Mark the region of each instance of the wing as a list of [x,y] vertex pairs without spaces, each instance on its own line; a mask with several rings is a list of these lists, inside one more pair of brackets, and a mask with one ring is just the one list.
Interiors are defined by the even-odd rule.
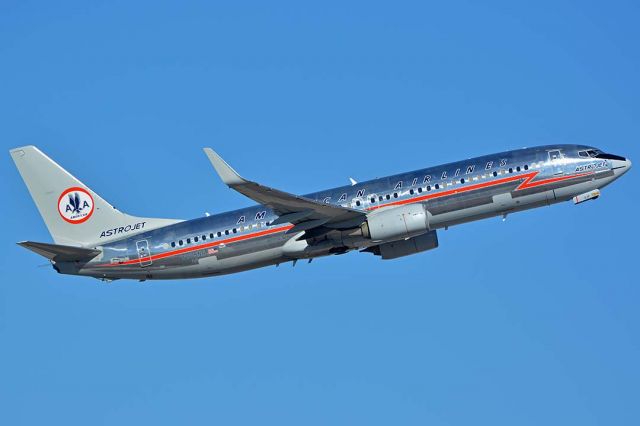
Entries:
[[305,197],[292,194],[272,188],[244,179],[219,156],[216,152],[209,148],[205,148],[204,151],[223,182],[231,188],[257,202],[267,206],[274,210],[279,217],[273,224],[286,223],[291,223],[296,226],[288,232],[294,232],[311,229],[321,226],[338,229],[346,229],[360,225],[366,217],[365,213],[353,209],[322,203]]

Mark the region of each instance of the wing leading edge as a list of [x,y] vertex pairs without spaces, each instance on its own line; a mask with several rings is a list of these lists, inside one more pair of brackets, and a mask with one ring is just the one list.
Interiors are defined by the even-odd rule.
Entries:
[[338,229],[355,227],[362,223],[366,217],[365,213],[349,208],[322,203],[314,200],[275,189],[243,178],[214,151],[210,148],[204,148],[205,153],[219,176],[226,185],[253,200],[269,207],[279,216],[274,223],[291,223],[296,226],[288,232],[297,232],[314,228],[321,226]]

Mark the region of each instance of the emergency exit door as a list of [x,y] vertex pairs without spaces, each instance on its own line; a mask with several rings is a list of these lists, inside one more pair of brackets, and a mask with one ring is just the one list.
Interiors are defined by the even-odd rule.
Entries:
[[151,253],[150,255],[149,245],[147,240],[141,240],[136,242],[136,245],[139,262],[141,267],[145,267],[152,264]]
[[554,175],[559,175],[564,173],[563,164],[564,163],[562,154],[560,150],[553,150],[548,152],[550,165],[553,171]]

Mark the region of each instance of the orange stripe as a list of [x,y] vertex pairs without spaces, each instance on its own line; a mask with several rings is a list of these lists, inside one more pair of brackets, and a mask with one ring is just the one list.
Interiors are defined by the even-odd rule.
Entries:
[[[293,224],[280,227],[238,236],[214,242],[202,244],[171,251],[165,252],[142,258],[143,261],[157,260],[187,253],[204,249],[216,247],[221,245],[255,238],[262,236],[273,234],[289,230],[289,229],[293,228]],[[110,264],[101,264],[95,266],[116,266],[136,264],[140,262],[140,259],[134,259],[123,262]]]
[[541,172],[536,171],[528,173],[504,178],[467,186],[456,189],[449,190],[412,198],[369,207],[365,210],[373,210],[389,206],[410,204],[431,199],[439,198],[484,188],[503,184],[525,179],[516,189],[516,191],[526,189],[560,181],[571,179],[592,174],[592,172],[547,179],[531,183],[531,181]]
[[[512,182],[525,179],[515,190],[517,191],[557,182],[576,178],[592,174],[593,172],[550,178],[534,182],[533,179],[541,172],[535,171],[528,173],[504,178],[472,185],[465,186],[464,188],[454,189],[431,194],[369,207],[365,210],[369,211],[384,207],[409,204],[448,196]],[[142,261],[157,260],[204,249],[216,247],[225,244],[247,240],[286,231],[294,227],[292,225],[286,225],[281,227],[257,232],[214,242],[202,244],[185,248],[161,253],[143,258]],[[140,259],[134,259],[123,262],[111,264],[101,264],[95,266],[115,266],[136,264],[140,262]]]
[[516,191],[535,187],[543,185],[557,182],[575,178],[581,177],[593,174],[593,172],[582,173],[573,175],[563,176],[552,178],[544,179],[536,182],[532,182],[533,178],[537,176],[538,172],[535,172],[531,177],[530,175],[532,174],[522,175],[522,177],[526,176],[527,178],[523,183],[516,188]]

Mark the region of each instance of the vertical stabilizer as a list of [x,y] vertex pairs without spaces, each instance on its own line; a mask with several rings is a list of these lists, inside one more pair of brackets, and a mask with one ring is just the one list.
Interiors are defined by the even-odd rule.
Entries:
[[178,222],[178,220],[145,218],[135,217],[122,213],[44,154],[34,146],[26,146],[10,150],[12,157],[46,225],[56,244],[75,246],[93,246]]

